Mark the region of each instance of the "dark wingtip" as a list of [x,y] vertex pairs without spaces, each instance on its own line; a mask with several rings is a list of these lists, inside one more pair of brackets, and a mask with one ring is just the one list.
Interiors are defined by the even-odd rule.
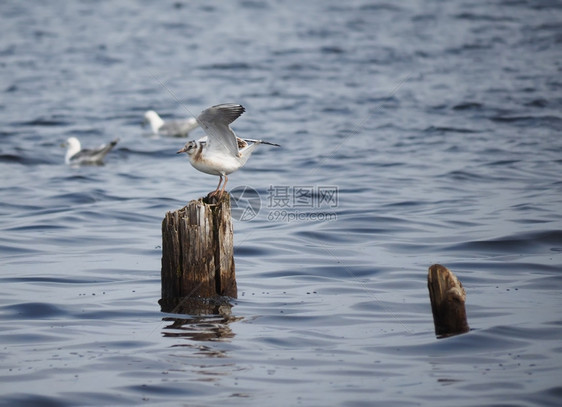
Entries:
[[221,103],[223,104],[218,104],[211,107],[214,108],[226,108],[235,110],[239,115],[240,115],[246,111],[245,107],[243,105],[236,103]]
[[243,114],[246,110],[245,107],[239,104],[234,103],[232,104],[231,104],[233,108],[235,108],[239,116]]

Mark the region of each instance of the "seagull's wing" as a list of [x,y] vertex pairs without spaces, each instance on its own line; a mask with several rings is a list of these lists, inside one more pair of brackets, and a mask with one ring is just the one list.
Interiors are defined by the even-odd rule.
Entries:
[[70,163],[76,164],[80,164],[97,163],[101,162],[107,153],[118,143],[118,138],[109,143],[101,146],[95,149],[84,149],[80,151],[74,155],[70,158]]
[[239,152],[237,139],[235,134],[229,125],[244,113],[245,109],[243,106],[236,104],[221,104],[209,108],[203,111],[196,119],[208,136],[208,152],[222,152],[237,157]]
[[199,124],[195,118],[190,118],[185,120],[179,120],[167,121],[159,128],[159,132],[165,135],[172,136],[186,137],[189,132],[193,130],[199,126]]

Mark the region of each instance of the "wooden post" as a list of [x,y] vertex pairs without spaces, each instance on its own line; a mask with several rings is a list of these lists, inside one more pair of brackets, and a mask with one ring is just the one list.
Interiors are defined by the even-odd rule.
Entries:
[[[233,251],[233,229],[230,211],[230,196],[226,191],[220,199],[207,197],[193,200],[181,209],[166,214],[162,224],[162,297],[160,304],[164,312],[203,313],[210,308],[214,309],[217,304],[224,305],[224,297],[237,298],[237,292]],[[191,308],[195,312],[188,312]]]
[[435,328],[435,332],[438,337],[444,337],[467,332],[469,328],[467,321],[465,306],[466,293],[461,283],[458,279],[450,270],[443,266],[438,264],[434,264],[429,268],[428,277],[428,285]]

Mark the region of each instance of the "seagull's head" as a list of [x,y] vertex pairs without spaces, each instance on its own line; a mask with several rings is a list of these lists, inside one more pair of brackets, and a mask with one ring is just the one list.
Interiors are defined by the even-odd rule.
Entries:
[[75,137],[69,137],[62,145],[63,147],[67,147],[67,151],[65,155],[65,161],[67,164],[70,163],[70,159],[76,154],[81,151],[81,144],[79,140]]
[[197,149],[197,143],[194,141],[188,141],[179,151],[178,149],[177,154],[184,153],[188,153],[186,154],[190,155],[194,154]]
[[153,130],[154,131],[155,131],[163,124],[163,120],[161,118],[156,112],[152,110],[149,110],[144,113],[144,119],[142,123],[143,127],[149,124]]
[[76,151],[80,151],[81,149],[81,144],[79,140],[75,137],[69,137],[65,142],[61,144],[62,147],[66,147],[70,150]]

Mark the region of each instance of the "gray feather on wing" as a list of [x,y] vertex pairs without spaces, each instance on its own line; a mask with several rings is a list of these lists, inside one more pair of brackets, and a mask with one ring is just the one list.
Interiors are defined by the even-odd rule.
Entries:
[[103,145],[98,148],[94,149],[83,149],[78,152],[71,157],[70,160],[73,163],[94,163],[101,162],[110,150],[111,151],[118,141],[117,138],[109,143]]
[[159,132],[169,136],[178,136],[185,137],[190,132],[199,126],[199,123],[194,119],[188,119],[184,120],[179,120],[167,121],[159,128]]
[[221,104],[205,109],[197,118],[197,120],[209,138],[208,143],[208,147],[209,151],[218,151],[236,156],[238,156],[239,150],[235,132],[230,128],[230,124],[243,114],[245,110],[243,106],[236,104]]

